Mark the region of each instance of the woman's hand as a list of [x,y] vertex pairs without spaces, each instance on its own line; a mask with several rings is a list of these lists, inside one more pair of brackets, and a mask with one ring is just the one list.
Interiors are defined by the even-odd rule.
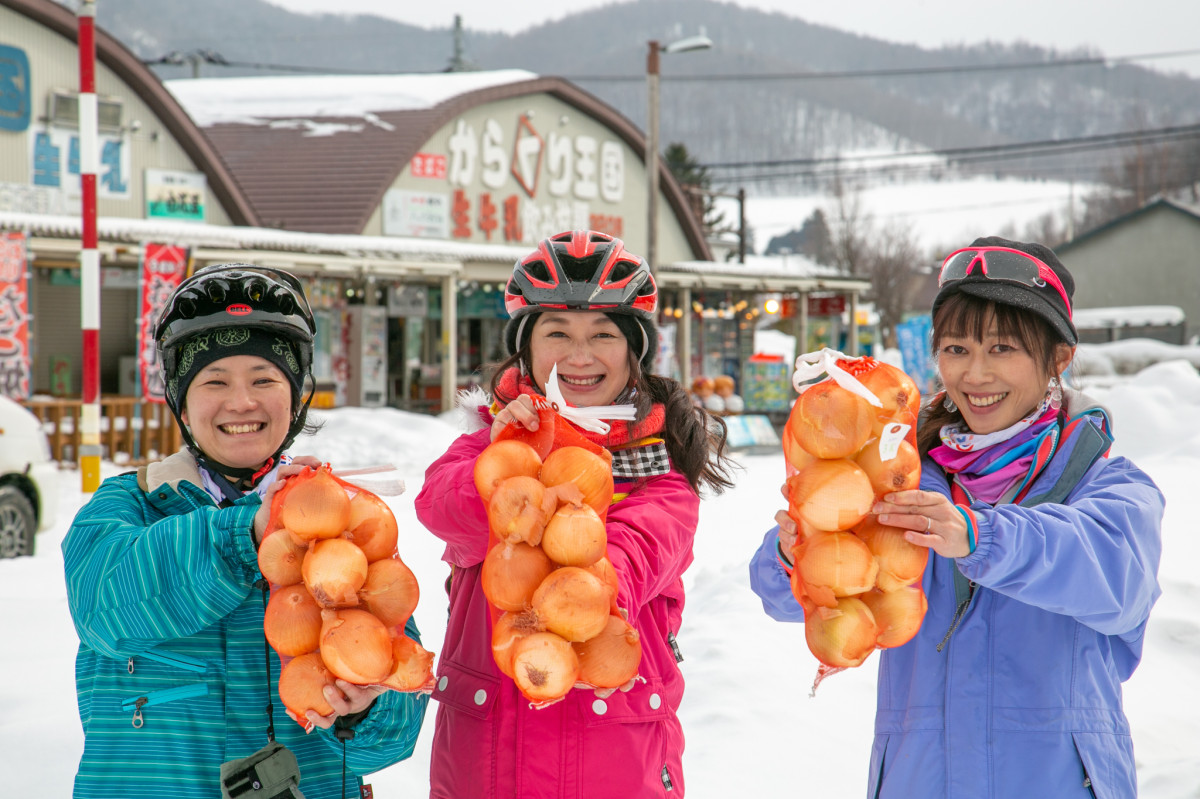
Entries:
[[537,430],[539,425],[539,417],[530,397],[526,395],[521,395],[497,413],[490,431],[490,440],[494,441],[502,430],[510,423],[514,423],[520,427],[530,430]]
[[[785,509],[776,512],[774,518],[779,526],[779,542],[780,550],[790,558],[798,538],[797,525]],[[786,502],[789,496],[787,484],[785,482],[781,490]]]
[[285,485],[286,478],[302,472],[307,466],[315,469],[321,466],[321,461],[313,456],[296,456],[289,464],[281,465],[276,474],[277,479],[268,487],[262,498],[262,503],[253,520],[253,534],[256,546],[260,544],[269,522],[272,502],[275,493]]
[[878,514],[880,523],[907,530],[904,537],[911,543],[932,549],[943,557],[958,558],[971,554],[966,521],[947,497],[939,493],[919,490],[909,490],[888,494],[872,508],[872,512]]
[[[313,710],[306,711],[306,719],[316,727],[323,729],[331,727],[339,716],[350,715],[366,710],[379,695],[390,689],[381,685],[361,686],[336,678],[334,685],[323,688],[323,695],[333,709],[333,713],[323,717]],[[288,716],[299,723],[304,722],[288,709]]]

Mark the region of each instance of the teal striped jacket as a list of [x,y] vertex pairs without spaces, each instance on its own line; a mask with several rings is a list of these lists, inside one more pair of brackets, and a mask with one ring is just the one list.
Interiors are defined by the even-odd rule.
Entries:
[[[211,799],[220,796],[220,765],[224,761],[246,757],[266,745],[268,689],[277,740],[296,754],[301,770],[300,789],[308,799],[342,798],[343,753],[348,796],[358,796],[359,777],[411,756],[426,710],[428,696],[388,691],[381,695],[346,744],[319,728],[308,735],[287,716],[277,693],[280,659],[271,651],[269,678],[263,627],[263,596],[253,585],[260,577],[250,525],[261,501],[253,492],[231,507],[219,508],[203,489],[194,459],[183,451],[140,470],[106,480],[77,515],[63,543],[69,606],[80,641],[76,665],[78,704],[86,741],[73,792],[76,799],[103,797],[173,799]],[[406,631],[415,640],[418,631],[410,618]]]

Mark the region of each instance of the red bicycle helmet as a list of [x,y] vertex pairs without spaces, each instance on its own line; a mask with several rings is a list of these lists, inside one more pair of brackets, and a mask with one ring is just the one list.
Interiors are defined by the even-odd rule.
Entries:
[[628,314],[653,321],[657,306],[658,294],[656,283],[644,259],[629,252],[620,239],[597,231],[575,230],[554,235],[539,242],[536,250],[516,263],[505,290],[505,304],[510,317],[515,319],[531,312],[549,309],[589,310]]

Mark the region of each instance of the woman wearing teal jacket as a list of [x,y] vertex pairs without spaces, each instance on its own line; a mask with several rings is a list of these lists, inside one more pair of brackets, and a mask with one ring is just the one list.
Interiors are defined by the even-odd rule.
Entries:
[[[251,757],[273,741],[286,747],[298,761],[300,789],[307,799],[357,796],[362,776],[411,756],[426,708],[427,696],[338,683],[325,694],[334,713],[322,717],[309,710],[310,734],[286,712],[277,694],[280,660],[264,641],[263,618],[267,587],[258,569],[256,551],[277,479],[299,470],[282,452],[305,426],[307,405],[299,400],[311,364],[313,320],[299,282],[283,271],[228,263],[201,270],[176,290],[156,331],[168,402],[179,421],[187,448],[161,461],[106,481],[77,515],[63,545],[70,610],[81,642],[76,663],[77,693],[85,740],[74,796],[175,799],[222,796],[222,764]],[[410,618],[405,633],[416,640],[417,630]]]

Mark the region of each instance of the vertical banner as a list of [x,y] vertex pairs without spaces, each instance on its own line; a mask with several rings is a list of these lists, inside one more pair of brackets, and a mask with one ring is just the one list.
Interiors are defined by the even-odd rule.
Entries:
[[156,402],[165,402],[165,387],[160,364],[157,357],[154,331],[162,311],[174,290],[182,281],[186,273],[189,259],[188,249],[184,247],[151,243],[143,245],[139,279],[140,297],[138,327],[138,370],[143,398]]
[[6,232],[0,235],[0,395],[19,400],[28,399],[30,395],[31,369],[31,356],[29,342],[30,304],[26,271],[27,263],[25,237],[22,232]]
[[899,348],[903,359],[903,370],[914,380],[923,396],[931,393],[936,387],[936,383],[930,347],[932,332],[931,315],[925,314],[910,319],[898,325],[896,329]]

